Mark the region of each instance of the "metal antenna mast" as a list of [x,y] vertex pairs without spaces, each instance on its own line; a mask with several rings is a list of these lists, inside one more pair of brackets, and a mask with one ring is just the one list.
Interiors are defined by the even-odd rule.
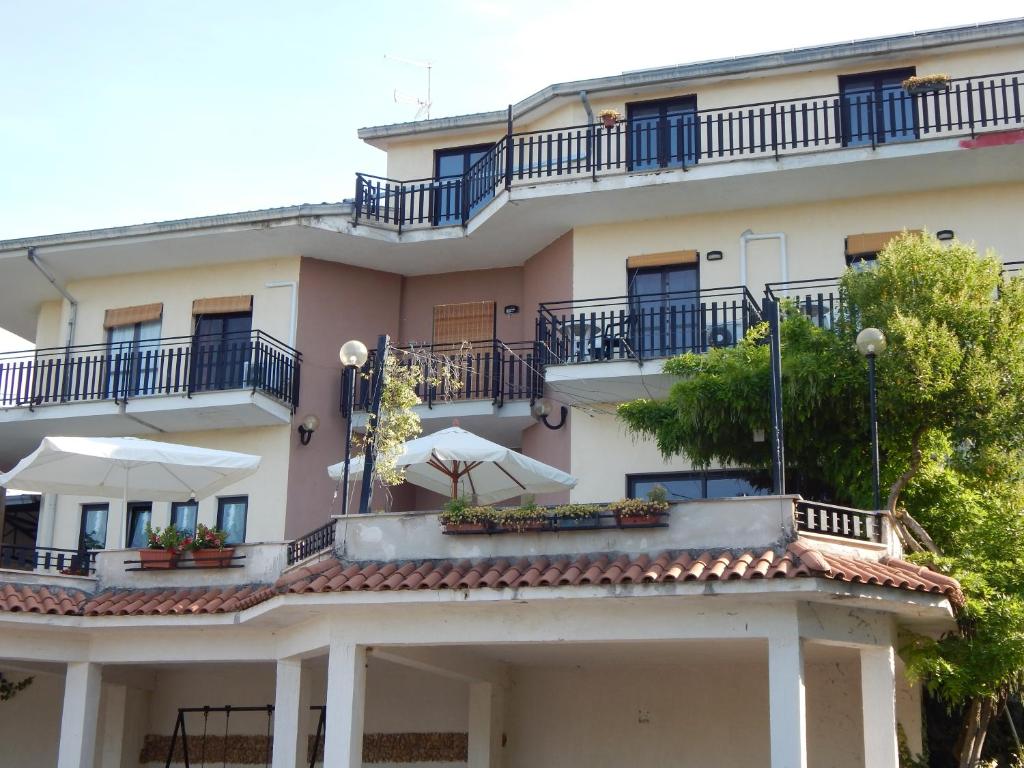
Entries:
[[417,104],[418,108],[414,119],[420,119],[421,116],[429,120],[432,103],[431,90],[432,62],[426,62],[385,54],[383,59],[392,60],[420,68],[426,69],[427,81],[426,99],[403,93],[397,89],[392,92],[395,103]]

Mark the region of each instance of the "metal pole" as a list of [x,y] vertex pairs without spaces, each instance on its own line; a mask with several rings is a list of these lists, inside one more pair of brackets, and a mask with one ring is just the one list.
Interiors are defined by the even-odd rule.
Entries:
[[881,506],[880,491],[880,468],[877,415],[875,365],[875,354],[867,354],[868,366],[869,391],[870,407],[871,446],[873,467],[873,494],[874,510],[879,510]]
[[375,434],[373,430],[378,420],[384,382],[385,358],[389,338],[386,334],[379,336],[374,366],[375,370],[372,379],[372,399],[371,406],[367,414],[367,424],[368,432],[365,449],[359,513],[364,514],[369,513],[372,494],[372,481],[375,459]]
[[781,331],[780,327],[781,317],[779,300],[766,300],[764,302],[768,319],[770,334],[771,378],[772,396],[771,412],[772,424],[772,465],[773,493],[780,495],[785,493],[785,482],[784,435],[782,403],[781,362]]
[[343,475],[343,490],[342,515],[347,515],[350,494],[349,481],[349,467],[351,454],[352,418],[354,410],[355,386],[357,371],[356,366],[345,366],[344,375],[348,380],[346,383],[348,387],[348,404],[346,418],[346,432]]

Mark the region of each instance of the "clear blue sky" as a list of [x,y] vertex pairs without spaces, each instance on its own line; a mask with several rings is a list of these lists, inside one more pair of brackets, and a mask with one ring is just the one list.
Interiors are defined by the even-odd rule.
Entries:
[[385,54],[433,62],[433,117],[500,108],[550,83],[639,68],[1018,16],[1020,0],[920,5],[870,1],[842,4],[767,2],[691,3],[651,0],[638,5],[569,0],[439,0],[428,2],[289,2],[185,0],[0,0],[0,239],[300,203],[340,200],[352,196],[354,170],[383,171],[383,155],[355,139],[356,127],[412,119],[416,106],[393,102],[394,88],[416,95],[425,91],[425,71],[384,58]]

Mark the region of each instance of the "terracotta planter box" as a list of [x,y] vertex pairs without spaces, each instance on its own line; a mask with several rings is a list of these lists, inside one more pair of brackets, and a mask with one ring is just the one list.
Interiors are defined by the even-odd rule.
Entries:
[[229,566],[235,551],[233,547],[226,547],[222,549],[205,549],[195,550],[192,554],[196,567],[201,568],[219,568]]
[[489,529],[488,522],[480,522],[445,523],[444,527],[445,533],[454,533],[458,534],[467,533],[487,533]]
[[634,515],[623,515],[616,512],[616,521],[620,527],[639,527],[655,525],[660,522],[660,515],[656,514]]
[[180,557],[179,553],[161,549],[144,549],[140,551],[140,558],[143,570],[167,570],[176,568]]

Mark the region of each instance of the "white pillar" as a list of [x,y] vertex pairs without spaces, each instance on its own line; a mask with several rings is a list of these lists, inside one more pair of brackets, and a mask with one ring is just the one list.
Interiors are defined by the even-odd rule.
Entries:
[[366,647],[342,642],[332,641],[329,654],[326,701],[326,727],[324,757],[324,765],[333,768],[362,768],[362,756],[366,669]]
[[101,768],[121,768],[124,748],[125,726],[128,690],[125,685],[104,685],[103,690],[102,702],[103,710],[103,729],[101,745]]
[[501,768],[501,746],[503,723],[503,692],[501,686],[488,682],[474,682],[469,685],[468,748],[468,768]]
[[801,641],[794,627],[794,632],[769,637],[768,647],[770,740],[771,768],[807,768],[806,737],[805,684]]
[[895,658],[892,646],[865,646],[860,648],[861,687],[862,699],[865,766],[873,768],[898,768],[898,750],[895,705]]
[[273,768],[294,768],[306,764],[307,731],[309,687],[307,679],[308,675],[300,659],[283,659],[277,661],[274,720],[273,725]]
[[97,731],[97,722],[102,681],[100,665],[89,662],[72,662],[67,665],[57,768],[93,768]]

